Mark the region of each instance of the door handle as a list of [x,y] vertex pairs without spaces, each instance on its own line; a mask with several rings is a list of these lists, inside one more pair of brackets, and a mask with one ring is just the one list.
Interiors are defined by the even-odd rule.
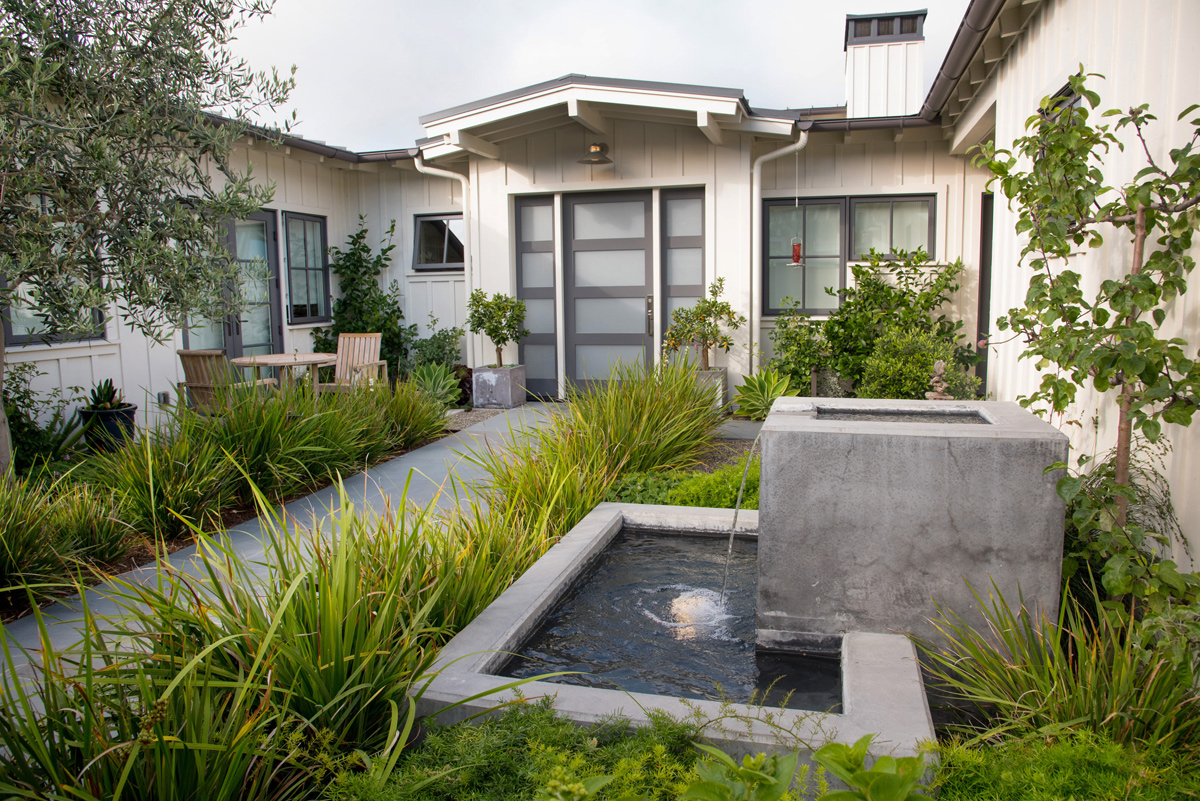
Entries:
[[654,337],[654,310],[653,295],[646,295],[646,313],[647,317],[646,326],[646,332],[647,336]]

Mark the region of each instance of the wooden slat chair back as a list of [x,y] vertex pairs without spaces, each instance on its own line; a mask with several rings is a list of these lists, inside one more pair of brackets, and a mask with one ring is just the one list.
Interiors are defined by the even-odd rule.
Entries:
[[248,382],[240,381],[227,359],[225,349],[190,350],[177,350],[186,380],[176,385],[181,400],[189,400],[192,408],[208,413],[220,412],[218,393],[221,389],[257,386],[275,386],[278,380],[271,378]]
[[380,359],[382,333],[343,333],[339,334],[333,383],[323,383],[318,386],[323,391],[347,391],[352,388],[377,382],[387,383],[387,362]]

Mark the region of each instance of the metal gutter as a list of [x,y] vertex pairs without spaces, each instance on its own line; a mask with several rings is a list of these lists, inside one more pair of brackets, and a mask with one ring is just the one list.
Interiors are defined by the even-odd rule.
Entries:
[[932,127],[940,125],[940,119],[936,116],[931,120],[925,119],[917,115],[904,116],[847,118],[827,120],[809,120],[803,121],[810,124],[809,130],[816,132],[844,132],[856,130],[898,129]]
[[944,60],[931,87],[918,116],[931,123],[938,119],[942,109],[982,43],[986,35],[1005,4],[1006,0],[971,0]]
[[799,152],[805,148],[808,142],[809,134],[807,129],[801,128],[799,139],[795,143],[760,156],[754,161],[752,171],[752,249],[749,280],[751,308],[750,313],[748,358],[749,374],[754,375],[756,356],[755,344],[756,334],[761,326],[762,310],[761,285],[762,267],[762,165],[766,162]]
[[361,163],[385,162],[389,162],[401,160],[414,159],[420,154],[419,148],[407,148],[396,150],[387,150],[363,152],[357,154]]

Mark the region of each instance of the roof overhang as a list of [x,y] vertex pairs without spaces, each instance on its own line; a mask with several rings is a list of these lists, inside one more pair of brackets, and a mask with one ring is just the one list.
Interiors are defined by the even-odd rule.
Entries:
[[420,119],[430,136],[418,144],[427,160],[469,154],[488,159],[500,159],[502,141],[576,123],[599,138],[612,135],[614,119],[639,119],[694,126],[714,145],[724,144],[726,133],[747,133],[765,137],[792,138],[796,121],[786,115],[752,111],[740,89],[600,78],[571,75],[424,116]]

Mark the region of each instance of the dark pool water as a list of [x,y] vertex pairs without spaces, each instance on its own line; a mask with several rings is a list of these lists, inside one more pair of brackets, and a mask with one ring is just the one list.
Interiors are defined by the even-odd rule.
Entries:
[[749,702],[807,710],[840,711],[841,693],[839,659],[829,655],[755,653],[755,594],[757,545],[752,541],[736,540],[724,608],[719,598],[727,539],[642,533],[623,531],[502,670],[501,675],[521,678],[559,671],[576,671],[580,674],[551,678],[555,682],[689,698]]
[[870,421],[900,423],[951,424],[986,425],[991,424],[982,415],[971,411],[958,412],[918,411],[913,412],[840,409],[836,411],[818,408],[816,419],[821,420],[853,421],[860,422]]

